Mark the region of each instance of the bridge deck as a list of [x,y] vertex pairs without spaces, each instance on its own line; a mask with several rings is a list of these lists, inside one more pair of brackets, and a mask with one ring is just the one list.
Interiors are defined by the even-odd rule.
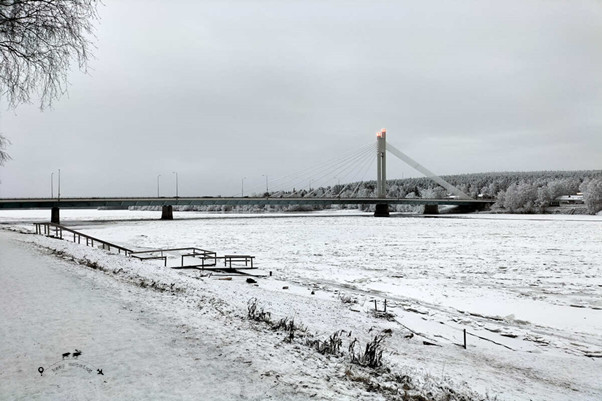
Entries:
[[196,206],[229,205],[227,206],[250,205],[264,206],[269,205],[322,205],[377,204],[435,205],[484,205],[493,204],[495,200],[451,199],[391,198],[359,198],[319,197],[157,197],[102,197],[90,197],[88,198],[62,198],[60,200],[44,198],[0,199],[0,209],[53,208],[51,207],[68,208],[126,207],[133,206],[187,206],[191,205]]

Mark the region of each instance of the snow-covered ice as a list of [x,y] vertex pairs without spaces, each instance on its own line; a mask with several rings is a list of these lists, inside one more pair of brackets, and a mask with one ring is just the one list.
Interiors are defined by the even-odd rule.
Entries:
[[[87,234],[131,248],[144,249],[196,246],[223,254],[236,253],[254,254],[259,269],[274,275],[259,280],[258,286],[247,285],[241,277],[228,281],[200,277],[197,271],[165,269],[159,262],[139,262],[81,245],[37,236],[11,236],[45,247],[59,250],[79,260],[88,259],[112,270],[123,269],[130,280],[176,283],[187,291],[175,297],[185,304],[197,304],[204,297],[223,306],[227,318],[215,313],[201,318],[212,320],[213,335],[229,337],[228,330],[219,330],[219,319],[236,319],[235,349],[243,338],[256,341],[243,318],[249,298],[255,298],[276,317],[292,316],[319,337],[344,328],[365,343],[378,330],[391,329],[393,333],[386,343],[385,363],[392,371],[409,372],[415,377],[424,377],[507,399],[557,400],[602,398],[602,280],[602,217],[585,217],[472,215],[468,218],[412,218],[404,216],[378,220],[367,215],[321,215],[303,218],[282,215],[223,216],[198,213],[175,213],[176,221],[157,221],[157,212],[102,211],[61,211],[64,223]],[[332,365],[302,346],[304,357],[296,363],[307,367],[307,371],[290,370],[280,362],[275,369],[294,381],[323,364],[331,376],[346,385],[340,388],[317,373],[312,382],[320,399],[365,395],[365,388],[345,382],[344,360]],[[26,222],[47,220],[48,211],[0,212],[0,221],[10,222],[10,227],[32,230]],[[93,270],[72,267],[67,270],[85,285],[101,279],[109,288],[120,288],[119,279]],[[152,316],[162,322],[198,320],[197,309],[184,308],[162,309],[162,316]],[[268,362],[283,355],[268,356],[255,345],[248,360]],[[381,309],[386,298],[390,320],[373,316],[374,299]],[[468,350],[461,348],[463,329],[468,330]],[[115,299],[130,302],[131,294],[124,290]],[[180,263],[175,253],[169,265]],[[134,287],[141,297],[147,291]],[[424,340],[440,346],[424,346]],[[294,394],[313,395],[299,390]]]

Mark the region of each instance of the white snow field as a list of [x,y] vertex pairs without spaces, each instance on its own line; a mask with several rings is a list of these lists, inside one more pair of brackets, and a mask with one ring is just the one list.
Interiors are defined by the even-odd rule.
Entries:
[[[157,212],[61,211],[64,225],[95,237],[138,250],[193,246],[226,254],[252,254],[261,272],[273,272],[273,277],[257,278],[257,285],[245,283],[246,277],[234,277],[230,282],[192,269],[173,270],[158,261],[141,262],[103,250],[40,236],[0,231],[0,275],[5,290],[0,295],[3,340],[0,344],[0,399],[84,399],[88,396],[135,399],[220,399],[306,398],[329,399],[402,399],[405,392],[443,398],[452,389],[473,399],[528,400],[602,400],[602,218],[598,216],[471,216],[467,218],[417,218],[402,216],[380,219],[369,216],[320,213],[307,218],[284,215],[210,215],[199,213],[175,213],[175,221],[159,221]],[[363,345],[383,330],[390,333],[384,341],[383,367],[376,370],[352,365],[347,347],[354,337]],[[308,329],[288,344],[283,333],[247,318],[247,302],[253,297],[274,319],[290,317]],[[80,360],[103,368],[106,375],[97,377],[72,367],[42,375],[35,369],[61,361],[61,353],[83,350]],[[0,212],[4,228],[32,232],[31,221],[47,221],[49,211]],[[340,356],[324,356],[307,345],[307,339],[325,339],[338,330],[346,330]],[[387,314],[373,312],[375,299],[381,312],[387,299]],[[173,253],[168,266],[180,265],[179,255]],[[463,329],[467,329],[467,349],[462,348]]]

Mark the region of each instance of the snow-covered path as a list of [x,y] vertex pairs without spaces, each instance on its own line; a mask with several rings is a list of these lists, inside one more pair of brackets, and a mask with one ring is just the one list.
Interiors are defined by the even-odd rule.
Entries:
[[[47,256],[30,244],[20,242],[14,234],[0,231],[0,322],[0,399],[63,399],[214,399],[290,399],[289,389],[270,388],[274,384],[261,379],[248,363],[220,357],[223,352],[207,328],[207,337],[191,339],[186,337],[186,328],[179,326],[162,310],[153,308],[157,301],[169,304],[169,296],[133,288],[121,289],[117,283],[99,275],[75,269],[72,264]],[[83,351],[77,362],[94,370],[90,373],[81,367],[71,365],[75,360],[62,360],[61,355],[76,349]],[[38,367],[46,367],[43,376],[38,373]],[[61,365],[66,367],[55,372],[50,369]],[[98,375],[97,368],[102,369],[103,375]]]

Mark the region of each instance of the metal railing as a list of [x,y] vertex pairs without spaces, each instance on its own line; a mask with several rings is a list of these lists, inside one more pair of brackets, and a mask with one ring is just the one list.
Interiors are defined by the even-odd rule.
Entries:
[[[188,253],[181,255],[181,267],[184,267],[184,257],[201,257],[204,266],[215,266],[217,257],[216,252],[206,250],[194,247],[186,247],[184,248],[178,248],[158,249],[132,252],[130,256],[137,258],[141,260],[162,259],[164,262],[164,266],[167,266],[167,256],[164,255],[164,252],[188,251]],[[204,263],[206,259],[213,260],[213,263],[208,264]],[[145,254],[151,254],[148,256],[142,256]],[[152,255],[154,254],[160,254],[158,255]]]
[[82,238],[86,240],[86,245],[93,247],[95,243],[101,244],[104,250],[105,249],[111,250],[111,248],[116,249],[120,253],[123,251],[126,256],[130,256],[134,251],[130,249],[114,244],[68,228],[59,224],[51,223],[33,223],[36,229],[36,234],[44,235],[57,238],[64,239],[64,233],[67,232],[73,234],[73,242],[81,243]]
[[[84,238],[86,246],[102,245],[102,248],[111,251],[111,249],[117,250],[119,254],[123,251],[124,255],[136,258],[140,260],[163,260],[165,266],[167,266],[167,259],[166,252],[186,252],[181,255],[181,264],[180,268],[215,268],[210,270],[254,269],[253,261],[255,257],[250,255],[233,255],[217,256],[216,252],[194,247],[156,249],[139,251],[135,251],[97,238],[71,229],[55,223],[45,223],[33,223],[37,234],[55,238],[66,239],[67,233],[73,234],[73,242],[80,244]],[[201,260],[201,264],[184,265],[184,258],[190,257]],[[218,260],[224,260],[224,268],[217,267]],[[233,262],[244,263],[244,266],[232,266]]]

